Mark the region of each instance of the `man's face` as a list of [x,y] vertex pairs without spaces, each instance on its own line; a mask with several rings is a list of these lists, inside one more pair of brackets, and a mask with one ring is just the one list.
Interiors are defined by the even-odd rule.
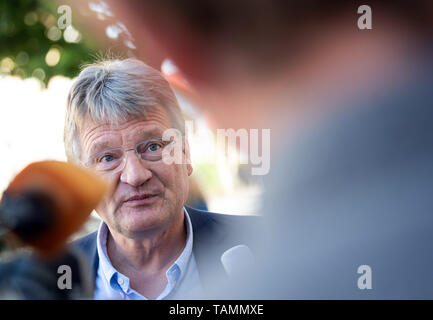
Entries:
[[[188,196],[188,177],[192,172],[192,168],[189,163],[189,152],[186,146],[183,153],[183,163],[167,165],[162,160],[156,161],[145,161],[139,158],[133,150],[125,153],[126,159],[125,166],[120,172],[112,174],[102,174],[113,187],[112,193],[106,196],[97,207],[96,211],[112,230],[131,238],[139,237],[141,232],[156,229],[165,229],[183,213],[183,206]],[[115,148],[120,147],[126,149],[134,148],[137,143],[152,138],[160,138],[165,130],[172,127],[169,116],[164,108],[159,106],[146,112],[146,118],[133,117],[114,126],[106,123],[95,123],[88,118],[84,119],[80,136],[82,151],[81,161],[86,161],[90,155],[108,148]]]

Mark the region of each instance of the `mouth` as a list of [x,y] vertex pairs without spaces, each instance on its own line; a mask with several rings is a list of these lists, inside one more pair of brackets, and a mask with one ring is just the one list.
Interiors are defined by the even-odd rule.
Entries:
[[141,195],[136,195],[129,198],[124,201],[124,204],[130,206],[135,206],[148,205],[153,203],[159,196],[158,194],[139,194]]

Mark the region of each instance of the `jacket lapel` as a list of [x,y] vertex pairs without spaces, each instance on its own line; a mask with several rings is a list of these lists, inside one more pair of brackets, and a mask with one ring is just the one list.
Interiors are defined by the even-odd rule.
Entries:
[[224,230],[220,228],[218,224],[209,214],[198,211],[192,208],[187,207],[187,210],[190,217],[193,228],[193,252],[196,260],[201,282],[205,292],[210,293],[215,290],[215,284],[228,280],[226,273],[220,259],[222,254],[225,250],[224,241],[226,239]]

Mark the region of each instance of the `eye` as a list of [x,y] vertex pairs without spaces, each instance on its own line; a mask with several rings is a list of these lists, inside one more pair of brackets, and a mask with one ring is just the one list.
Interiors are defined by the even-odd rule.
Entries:
[[153,152],[156,151],[161,148],[161,145],[157,143],[152,143],[147,147],[147,151],[148,150]]
[[151,141],[146,141],[142,143],[137,146],[137,151],[141,158],[147,160],[157,160],[161,157],[162,151],[165,145],[163,141],[157,140],[153,140]]
[[109,163],[118,160],[121,156],[122,155],[115,152],[110,152],[108,153],[103,153],[96,157],[96,163],[100,164]]
[[114,156],[110,154],[109,154],[102,156],[99,160],[99,162],[110,162],[114,160]]

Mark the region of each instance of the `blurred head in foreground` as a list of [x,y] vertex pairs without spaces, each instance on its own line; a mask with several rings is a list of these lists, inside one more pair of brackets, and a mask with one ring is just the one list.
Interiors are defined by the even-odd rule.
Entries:
[[[269,230],[261,239],[265,248],[258,274],[246,272],[248,279],[237,297],[294,298],[426,298],[432,296],[433,241],[432,190],[433,171],[432,127],[427,119],[432,119],[432,4],[427,1],[369,1],[369,9],[358,11],[362,4],[348,1],[202,1],[198,3],[191,1],[130,1],[111,3],[115,11],[127,23],[139,46],[149,39],[140,39],[139,31],[144,27],[158,46],[158,54],[169,55],[202,95],[208,112],[221,127],[273,128],[273,158],[264,208]],[[369,19],[367,12],[371,13],[371,28],[359,28],[359,19]]]
[[370,1],[371,15],[371,29],[359,29],[358,20],[368,26],[364,10],[358,10],[363,3],[343,1],[281,1],[277,0],[231,1],[139,1],[132,0],[122,2],[108,1],[113,11],[127,26],[134,37],[139,55],[152,57],[158,55],[170,57],[202,96],[209,118],[220,127],[248,127],[253,128],[268,127],[282,120],[280,115],[284,115],[284,125],[287,129],[287,121],[291,121],[290,126],[296,125],[296,118],[318,101],[322,110],[325,104],[332,104],[334,99],[356,95],[394,80],[396,76],[404,77],[407,70],[404,63],[407,56],[425,49],[424,44],[431,41],[432,27],[431,18],[432,4],[425,1],[394,1],[388,4],[381,1]]

